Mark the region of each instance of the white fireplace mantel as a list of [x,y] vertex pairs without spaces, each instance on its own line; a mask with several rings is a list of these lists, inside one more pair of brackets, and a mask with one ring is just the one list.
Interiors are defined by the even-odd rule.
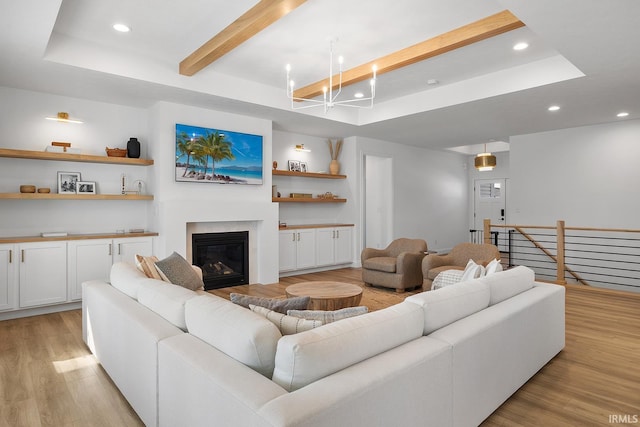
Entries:
[[265,284],[278,282],[278,204],[269,202],[235,201],[199,200],[168,200],[156,203],[156,220],[160,234],[156,240],[156,246],[153,251],[160,257],[168,256],[174,251],[186,258],[190,258],[188,247],[191,237],[189,233],[195,226],[200,229],[205,228],[209,229],[235,231],[242,227],[242,223],[247,223],[246,230],[255,230],[255,235],[251,240],[253,245],[250,269],[250,282]]

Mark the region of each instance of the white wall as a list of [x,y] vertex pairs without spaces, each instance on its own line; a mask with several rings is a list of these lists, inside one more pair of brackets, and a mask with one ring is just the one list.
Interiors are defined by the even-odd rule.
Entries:
[[[256,248],[250,249],[259,256],[251,262],[250,279],[252,283],[272,283],[278,281],[278,253],[277,249],[278,235],[278,205],[271,202],[271,152],[272,148],[271,121],[166,102],[159,102],[150,109],[150,124],[152,144],[150,154],[155,163],[152,173],[153,191],[155,195],[154,208],[149,221],[161,233],[154,248],[159,257],[167,256],[174,250],[187,258],[188,223],[208,224],[219,228],[222,223],[227,223],[229,231],[238,229],[240,223],[246,223],[248,229],[258,230],[255,239]],[[263,185],[220,184],[208,182],[175,182],[175,127],[176,123],[259,135],[263,135]]]
[[639,228],[638,219],[640,204],[637,188],[640,178],[638,163],[640,156],[640,120],[630,120],[620,122],[510,137],[511,151],[511,201],[508,205],[511,224],[555,225],[557,220],[565,220],[567,226],[607,228]]
[[[358,179],[361,180],[361,160],[365,154],[393,158],[393,202],[393,238],[406,237],[425,239],[430,250],[440,251],[450,249],[457,243],[468,241],[467,207],[468,203],[468,180],[465,156],[460,154],[400,145],[393,143],[365,138],[357,138],[357,153],[359,159]],[[359,236],[360,243],[363,236]]]
[[[54,141],[70,142],[73,148],[80,148],[83,154],[106,155],[105,147],[125,148],[129,137],[135,136],[141,141],[142,157],[146,157],[149,140],[147,136],[148,112],[142,109],[4,87],[0,87],[0,127],[2,131],[1,148],[42,151]],[[0,200],[0,236],[19,236],[36,235],[44,231],[65,231],[71,233],[112,233],[119,229],[137,228],[146,226],[149,204],[143,201],[23,200]],[[144,167],[19,159],[0,158],[0,193],[18,193],[20,184],[31,184],[57,191],[57,171],[80,172],[83,180],[97,182],[97,190],[101,193],[120,193],[121,174],[126,174],[128,183],[140,179],[147,181],[151,167]],[[71,117],[83,120],[83,124],[60,123],[43,119],[48,116],[54,116],[60,111],[68,112]]]

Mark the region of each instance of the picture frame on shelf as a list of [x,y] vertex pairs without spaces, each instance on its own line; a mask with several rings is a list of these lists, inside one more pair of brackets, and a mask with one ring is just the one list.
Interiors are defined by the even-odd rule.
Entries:
[[63,172],[59,171],[57,174],[58,192],[60,194],[77,194],[77,185],[78,181],[81,181],[81,176],[80,172]]
[[300,172],[301,170],[301,162],[297,160],[288,160],[288,170],[291,171]]
[[308,171],[308,167],[306,162],[300,162],[300,172],[306,173]]
[[77,190],[77,194],[96,194],[96,184],[95,182],[87,181],[78,181],[76,184]]

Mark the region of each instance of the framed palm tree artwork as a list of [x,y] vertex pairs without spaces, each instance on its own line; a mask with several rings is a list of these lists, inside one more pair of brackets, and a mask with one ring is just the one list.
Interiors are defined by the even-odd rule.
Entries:
[[176,145],[175,180],[179,182],[196,182],[226,184],[263,184],[263,136],[223,130],[199,127],[181,124],[176,124]]

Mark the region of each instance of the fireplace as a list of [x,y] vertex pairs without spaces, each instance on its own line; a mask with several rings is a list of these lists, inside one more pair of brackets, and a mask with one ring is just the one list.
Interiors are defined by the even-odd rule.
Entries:
[[248,247],[249,231],[234,232],[204,233],[192,234],[192,254],[193,264],[202,268],[205,290],[208,290],[231,286],[235,286],[249,283],[249,252]]

